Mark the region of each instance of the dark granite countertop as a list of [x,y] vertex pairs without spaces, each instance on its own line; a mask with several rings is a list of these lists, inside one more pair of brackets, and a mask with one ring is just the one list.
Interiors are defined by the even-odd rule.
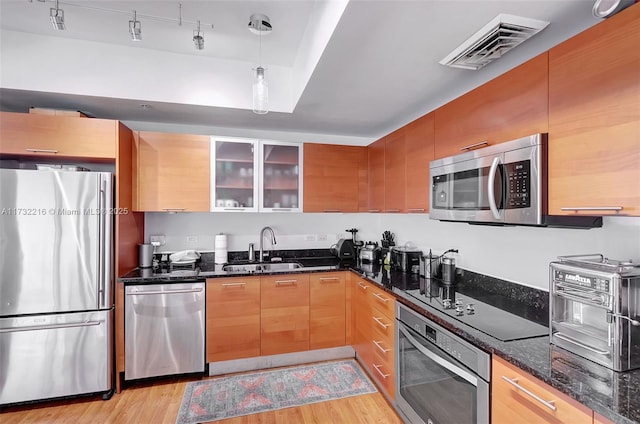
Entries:
[[[387,269],[378,265],[341,263],[327,251],[321,249],[311,251],[280,251],[274,253],[285,261],[294,260],[303,264],[302,272],[325,272],[333,270],[352,270],[395,296],[397,300],[475,345],[504,359],[614,422],[626,424],[640,423],[640,370],[624,372],[615,372],[550,344],[548,336],[503,342],[463,323],[426,304],[418,302],[406,291],[419,286],[420,276]],[[456,276],[456,285],[468,296],[478,298],[499,308],[548,327],[548,292],[462,270],[462,274]],[[118,279],[126,284],[148,284],[161,282],[247,275],[247,273],[230,273],[222,270],[222,266],[214,264],[211,257],[204,255],[192,269],[178,269],[171,272],[166,265],[153,269],[135,269]],[[248,259],[240,252],[230,255],[230,260],[239,261]],[[268,275],[272,273],[262,272],[258,275]]]

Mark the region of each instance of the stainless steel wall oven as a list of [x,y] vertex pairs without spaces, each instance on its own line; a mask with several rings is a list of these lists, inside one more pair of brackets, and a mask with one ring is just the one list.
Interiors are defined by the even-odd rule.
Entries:
[[398,350],[396,357],[396,399],[399,409],[411,423],[444,424],[489,424],[489,407],[490,355],[465,341],[403,305],[399,304],[397,308],[396,345]]

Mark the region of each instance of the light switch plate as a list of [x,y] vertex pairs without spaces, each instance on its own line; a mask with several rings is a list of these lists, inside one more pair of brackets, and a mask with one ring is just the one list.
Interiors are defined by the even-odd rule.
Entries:
[[165,245],[166,240],[164,235],[151,235],[150,238],[150,243],[159,243],[160,247],[161,246]]

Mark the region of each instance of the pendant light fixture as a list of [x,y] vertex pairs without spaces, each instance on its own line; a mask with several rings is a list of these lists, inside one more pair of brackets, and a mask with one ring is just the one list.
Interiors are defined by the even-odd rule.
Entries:
[[133,20],[129,20],[129,31],[131,38],[132,41],[140,41],[142,40],[141,31],[141,22],[137,20],[137,12],[134,10]]
[[193,39],[194,45],[197,50],[203,50],[204,48],[204,34],[200,29],[200,22],[198,19],[197,24],[197,29],[193,31]]
[[268,86],[267,81],[265,78],[265,70],[262,66],[262,55],[261,38],[263,34],[269,34],[272,29],[269,18],[265,15],[261,14],[251,14],[248,29],[253,33],[259,35],[259,63],[258,67],[254,69],[255,73],[252,89],[253,93],[253,112],[257,114],[264,114],[268,113]]
[[54,29],[59,30],[65,30],[66,28],[64,20],[64,10],[60,9],[58,0],[55,0],[55,8],[50,8],[50,20],[52,24]]

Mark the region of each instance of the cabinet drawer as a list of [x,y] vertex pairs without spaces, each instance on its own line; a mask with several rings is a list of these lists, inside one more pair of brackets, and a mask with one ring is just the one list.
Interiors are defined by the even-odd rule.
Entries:
[[372,286],[369,290],[369,301],[371,305],[388,318],[393,320],[395,317],[395,300],[393,296],[389,294],[384,291]]
[[370,365],[371,369],[371,374],[380,385],[386,390],[388,395],[393,399],[395,399],[395,375],[393,366],[389,367],[385,362],[377,360],[379,359],[374,355],[372,361]]
[[390,369],[394,369],[394,357],[395,359],[394,350],[394,345],[384,338],[379,337],[379,333],[374,331],[371,338],[370,342],[371,344],[370,349],[373,353],[372,357],[374,361],[383,363]]
[[261,277],[262,308],[286,307],[305,306],[309,307],[309,275],[289,274],[284,275],[268,276]]
[[378,335],[383,337],[387,340],[393,340],[394,336],[394,324],[395,320],[394,318],[390,318],[379,310],[379,309],[375,307],[371,309],[370,322],[369,320],[372,330],[372,335],[374,332],[378,332]]
[[492,364],[492,424],[522,422],[551,422],[555,423],[588,424],[592,423],[592,411],[525,372],[499,359],[494,357]]

